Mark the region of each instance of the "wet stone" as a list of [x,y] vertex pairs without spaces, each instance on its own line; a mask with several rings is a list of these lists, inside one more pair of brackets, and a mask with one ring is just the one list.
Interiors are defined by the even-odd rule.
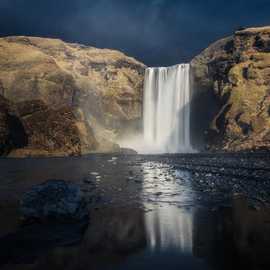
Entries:
[[32,187],[29,191],[24,194],[21,203],[21,213],[25,219],[33,219],[46,220],[50,219],[59,220],[80,220],[84,219],[88,217],[88,211],[86,205],[85,199],[83,193],[78,185],[61,180],[49,180],[42,184],[37,185]]

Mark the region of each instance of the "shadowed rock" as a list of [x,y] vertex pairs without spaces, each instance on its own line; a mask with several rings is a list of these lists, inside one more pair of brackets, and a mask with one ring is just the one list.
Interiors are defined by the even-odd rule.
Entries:
[[21,203],[21,212],[23,216],[26,220],[30,219],[45,220],[54,220],[79,221],[88,218],[88,212],[85,201],[80,189],[77,185],[72,183],[68,183],[62,180],[50,180],[42,184],[32,187],[30,191],[26,192],[23,197]]

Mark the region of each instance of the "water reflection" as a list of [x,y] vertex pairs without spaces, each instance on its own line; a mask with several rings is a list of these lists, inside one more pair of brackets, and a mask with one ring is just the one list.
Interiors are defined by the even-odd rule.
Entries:
[[72,241],[65,242],[73,239],[71,233],[79,235],[78,229],[74,232],[73,224],[68,228],[63,228],[61,233],[60,228],[54,226],[38,227],[38,225],[30,226],[27,229],[23,228],[13,234],[0,239],[0,269],[10,270],[14,270],[16,265],[16,269],[35,270],[41,270],[45,269],[60,270],[65,269],[69,270],[86,269],[102,270],[111,268],[116,269],[126,261],[128,257],[141,251],[146,248],[146,234],[142,210],[130,208],[103,208],[105,209],[91,211],[91,219],[87,230],[81,235],[81,242],[71,246]]
[[270,265],[270,209],[263,206],[259,209],[253,209],[249,207],[246,198],[238,194],[233,201],[232,216],[231,221],[232,219],[231,228],[229,225],[227,232],[232,236],[232,240],[235,246],[236,253],[243,261],[246,265],[250,265],[255,269],[269,269]]
[[[233,197],[232,207],[217,207],[213,209],[199,207],[196,203],[196,194],[193,190],[189,180],[191,176],[187,173],[175,170],[172,166],[157,162],[143,162],[142,167],[142,174],[144,179],[135,185],[142,185],[141,196],[141,201],[146,211],[137,207],[128,207],[126,203],[116,207],[113,203],[91,210],[88,228],[74,227],[41,226],[37,224],[31,227],[18,228],[13,234],[0,238],[0,270],[41,270],[45,269],[58,270],[83,270],[87,269],[98,270],[141,270],[153,268],[157,269],[181,269],[200,270],[247,269],[257,270],[270,269],[270,212],[268,208],[253,209],[249,207],[245,198],[241,196]],[[126,185],[131,185],[129,179]],[[126,171],[125,176],[130,172]]]
[[153,213],[148,213],[145,217],[145,221],[147,233],[148,242],[150,247],[153,251],[158,250],[165,250],[171,248],[178,250],[181,254],[183,252],[188,253],[192,253],[193,225],[193,217],[191,213],[184,210],[179,210],[176,206],[163,207],[165,208],[157,209]]
[[146,235],[143,216],[143,212],[141,209],[131,208],[109,208],[91,212],[92,220],[90,221],[90,225],[84,236],[82,244],[83,246],[83,250],[94,252],[100,251],[105,252],[128,254],[138,250],[146,246]]
[[265,207],[258,209],[253,208],[248,205],[248,200],[241,195],[237,195],[232,198],[232,207],[222,207],[214,211],[210,211],[206,208],[196,212],[194,220],[193,255],[204,260],[215,269],[257,269],[255,270],[269,269],[270,265],[270,209]]
[[[0,268],[5,270],[24,269],[41,270],[45,269],[60,270],[64,269],[71,270],[79,269],[126,270],[148,269],[153,266],[157,269],[197,269],[253,269],[257,270],[269,269],[270,261],[269,257],[270,239],[270,213],[269,209],[254,210],[249,208],[244,198],[234,198],[233,203],[233,208],[224,208],[213,211],[206,209],[199,209],[192,211],[192,215],[188,210],[179,209],[175,206],[159,209],[146,213],[140,209],[124,208],[111,208],[95,210],[91,213],[91,220],[88,228],[85,232],[80,243],[72,246],[59,246],[59,236],[53,227],[47,228],[48,232],[43,226],[39,234],[39,228],[36,226],[34,231],[28,230],[17,231],[13,236],[0,240],[0,257],[9,253],[9,264]],[[48,233],[57,241],[55,246],[47,245],[41,246],[44,240],[48,241]],[[27,250],[17,249],[18,245],[22,246],[27,243]],[[36,238],[40,241],[31,241]]]
[[183,206],[189,206],[193,204],[194,200],[192,187],[189,180],[190,176],[190,173],[184,171],[176,170],[168,164],[164,164],[159,162],[146,162],[142,164],[143,176],[143,189],[142,200],[146,207],[153,203],[155,204],[160,203],[166,203],[175,204]]
[[145,215],[145,223],[149,245],[152,250],[164,250],[173,248],[179,251],[177,252],[192,253],[193,226],[193,215],[192,211],[178,208],[171,204],[174,202],[186,204],[192,202],[192,189],[188,182],[183,186],[180,182],[189,177],[188,173],[173,170],[169,165],[156,162],[147,162],[142,165],[144,174],[143,194],[146,208],[150,208],[154,211]]

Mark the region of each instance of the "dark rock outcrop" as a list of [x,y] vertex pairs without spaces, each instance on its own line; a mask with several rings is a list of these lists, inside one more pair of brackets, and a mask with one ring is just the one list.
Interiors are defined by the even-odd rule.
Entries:
[[270,119],[269,115],[270,99],[270,90],[269,86],[270,78],[270,27],[264,27],[262,28],[250,28],[235,32],[233,36],[220,40],[213,44],[192,60],[191,64],[192,68],[195,93],[199,95],[206,95],[211,96],[212,102],[209,106],[205,106],[205,112],[209,114],[207,122],[211,121],[211,126],[207,133],[207,137],[210,148],[214,150],[237,151],[270,149]]
[[9,134],[8,115],[8,103],[1,95],[0,98],[0,155],[4,154],[7,152],[8,152],[10,146],[9,143]]
[[126,155],[135,155],[139,153],[133,149],[127,148],[120,148],[120,153]]
[[[134,59],[126,56],[121,52],[105,49],[98,49],[77,44],[66,43],[61,40],[29,37],[9,37],[0,39],[0,102],[6,104],[0,108],[0,154],[18,157],[31,156],[55,156],[78,155],[93,152],[115,152],[121,149],[115,142],[117,138],[121,134],[124,127],[132,127],[141,117],[142,92],[143,78],[145,66]],[[22,142],[13,142],[22,137]]]
[[[1,121],[0,134],[0,146],[1,154],[17,157],[32,156],[55,156],[80,155],[84,149],[92,150],[96,148],[98,144],[90,127],[85,123],[77,120],[71,107],[66,106],[56,109],[51,108],[42,101],[38,100],[24,101],[16,103],[9,102],[1,96],[2,104],[0,114]],[[88,132],[82,133],[80,129],[84,128]]]
[[44,221],[52,220],[67,221],[80,221],[88,217],[88,210],[83,196],[79,186],[75,184],[71,183],[61,180],[50,180],[42,184],[32,187],[30,191],[26,192],[23,197],[21,203],[21,212],[25,220],[32,219]]

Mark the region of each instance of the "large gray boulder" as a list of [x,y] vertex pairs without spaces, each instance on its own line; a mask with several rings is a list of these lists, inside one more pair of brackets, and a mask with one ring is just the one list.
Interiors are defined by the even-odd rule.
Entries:
[[88,213],[87,206],[79,186],[78,185],[61,180],[50,180],[43,183],[35,186],[29,191],[25,193],[21,201],[21,213],[25,219],[31,219],[46,220],[50,219],[57,220],[61,220],[80,221],[85,219],[88,217]]

